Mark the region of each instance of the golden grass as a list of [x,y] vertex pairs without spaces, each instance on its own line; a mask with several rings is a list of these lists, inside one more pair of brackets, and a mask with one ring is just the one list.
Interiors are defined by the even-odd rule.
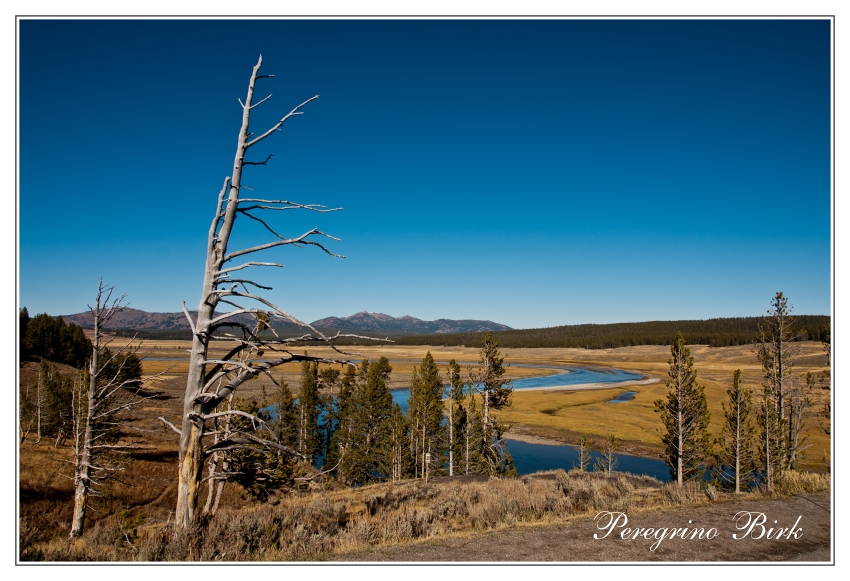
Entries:
[[161,523],[150,523],[147,512],[127,509],[97,522],[79,541],[70,542],[58,536],[45,541],[25,543],[24,560],[87,560],[180,561],[289,560],[322,559],[379,546],[394,545],[437,537],[462,536],[519,525],[534,526],[563,522],[578,517],[586,517],[599,510],[629,510],[676,504],[705,504],[705,495],[694,495],[671,502],[672,495],[651,478],[614,475],[567,473],[561,470],[544,475],[502,480],[433,482],[411,481],[373,485],[356,489],[287,496],[272,505],[255,505],[237,509],[226,506],[208,523],[203,522],[175,536],[166,531]]

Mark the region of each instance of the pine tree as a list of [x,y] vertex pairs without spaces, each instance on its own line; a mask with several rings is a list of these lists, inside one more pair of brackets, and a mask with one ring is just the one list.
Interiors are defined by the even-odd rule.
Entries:
[[291,448],[296,449],[298,445],[299,425],[299,413],[293,395],[286,382],[281,380],[277,390],[274,395],[271,405],[274,410],[274,414],[270,414],[269,423],[278,442],[283,445]]
[[724,413],[726,421],[719,438],[715,440],[717,453],[716,458],[719,479],[730,487],[734,484],[734,493],[741,493],[741,483],[747,483],[755,471],[755,461],[753,447],[755,440],[755,432],[750,420],[752,409],[752,391],[743,388],[741,384],[741,369],[736,369],[733,375],[732,387],[727,390],[728,402],[723,404]]
[[298,452],[312,459],[311,463],[315,466],[317,458],[321,456],[323,449],[323,432],[318,424],[322,406],[318,391],[318,376],[317,363],[306,361],[301,364],[302,375],[301,386],[298,396],[299,429],[298,436]]
[[389,478],[392,473],[392,458],[391,451],[387,445],[388,419],[392,410],[393,401],[387,386],[392,367],[384,356],[374,362],[363,360],[358,375],[358,383],[350,399],[348,412],[345,418],[348,433],[345,444],[345,453],[340,460],[338,471],[344,481],[350,484],[362,484],[379,481]]
[[682,486],[684,480],[700,476],[704,468],[704,462],[710,451],[708,428],[710,417],[703,387],[697,383],[697,375],[693,365],[693,359],[681,333],[678,333],[671,349],[672,358],[668,362],[670,367],[666,384],[669,391],[666,402],[660,399],[655,401],[655,410],[660,413],[666,430],[662,437],[665,448],[663,458],[670,471],[671,478]]
[[[800,439],[803,423],[803,416],[810,403],[806,393],[808,386],[800,381],[794,382],[793,369],[799,349],[793,342],[796,337],[793,330],[794,318],[790,315],[793,309],[782,292],[777,292],[770,304],[771,308],[760,325],[760,341],[756,353],[763,370],[764,385],[762,408],[771,403],[774,407],[773,414],[761,411],[761,429],[777,431],[772,434],[765,433],[760,436],[765,447],[761,455],[766,475],[766,485],[770,488],[776,475],[787,469],[794,469],[803,443]],[[767,458],[771,459],[768,466]]]
[[[233,473],[232,479],[240,484],[253,497],[262,501],[266,501],[274,490],[292,483],[295,467],[295,463],[292,455],[281,451],[247,446],[229,454],[226,460],[228,467]],[[233,409],[243,412],[264,421],[270,418],[261,411],[262,407],[256,400],[246,401],[241,398],[235,398]],[[232,432],[248,434],[257,431],[256,427],[259,423],[242,416],[229,417],[228,428]]]
[[464,474],[491,474],[487,458],[489,447],[489,440],[486,435],[483,423],[483,415],[477,405],[478,396],[471,392],[468,397],[468,406],[466,412],[466,422],[464,430]]
[[333,403],[331,431],[324,464],[327,470],[338,465],[341,459],[349,448],[353,438],[352,427],[352,414],[354,407],[354,395],[357,385],[356,367],[348,364],[339,382],[339,392]]
[[758,441],[759,447],[757,457],[757,461],[762,480],[767,490],[771,490],[775,479],[783,470],[785,458],[784,426],[785,422],[780,418],[777,410],[778,406],[775,400],[773,392],[770,387],[763,385],[761,401],[756,411],[756,418],[758,429]]
[[[442,458],[447,450],[443,417],[443,407],[442,398],[444,386],[436,364],[430,352],[427,352],[419,369],[414,367],[408,405],[408,419],[412,432],[411,437],[414,455],[417,463],[417,472],[420,477],[426,477],[430,470],[439,469],[442,463]],[[426,458],[430,458],[430,467],[426,462]]]
[[39,367],[40,397],[40,425],[39,434],[55,438],[57,447],[70,435],[73,415],[72,394],[72,383],[70,379],[60,373],[57,367],[42,360]]
[[509,379],[505,379],[506,368],[497,343],[489,332],[483,337],[478,370],[469,372],[470,382],[481,393],[483,400],[482,420],[483,440],[479,449],[487,463],[490,475],[507,475],[516,474],[512,458],[503,438],[504,427],[492,416],[491,411],[511,406],[510,396],[512,392]]
[[328,463],[328,456],[334,431],[338,423],[337,410],[337,402],[340,390],[340,379],[341,373],[339,369],[328,367],[320,370],[318,376],[318,389],[320,394],[320,406],[322,412],[319,417],[320,422],[319,429],[321,436],[322,449],[320,455],[324,458],[323,465],[324,469],[334,465]]
[[456,462],[463,459],[463,434],[466,421],[466,412],[463,406],[464,402],[464,384],[461,378],[461,372],[460,365],[453,359],[449,361],[448,374],[450,383],[449,388],[449,416],[448,420],[449,436],[449,475],[454,476]]
[[415,461],[410,449],[410,431],[407,417],[402,412],[400,406],[394,403],[387,421],[387,442],[391,451],[391,469],[390,476],[391,480],[396,481],[412,476]]
[[19,310],[19,319],[18,336],[19,344],[18,353],[19,363],[26,361],[29,357],[29,353],[26,344],[26,338],[30,317],[27,308],[24,307]]

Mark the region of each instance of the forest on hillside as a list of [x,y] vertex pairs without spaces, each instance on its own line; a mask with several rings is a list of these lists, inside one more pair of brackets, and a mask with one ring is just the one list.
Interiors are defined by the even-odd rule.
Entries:
[[[689,344],[703,344],[715,347],[733,346],[755,343],[760,338],[759,326],[763,321],[763,317],[742,317],[701,320],[657,321],[630,323],[569,325],[534,329],[527,329],[493,332],[493,336],[503,348],[574,348],[603,349],[642,345],[672,345],[677,332],[681,332]],[[484,333],[463,333],[455,334],[399,337],[395,340],[398,345],[456,346],[480,344]],[[819,341],[829,335],[830,317],[821,315],[801,315],[794,318],[793,328],[795,340],[810,340]]]

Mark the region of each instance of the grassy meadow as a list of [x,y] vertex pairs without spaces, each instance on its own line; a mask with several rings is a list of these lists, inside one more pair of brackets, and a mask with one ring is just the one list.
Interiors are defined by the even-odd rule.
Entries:
[[[666,346],[635,346],[612,349],[594,350],[567,348],[535,348],[501,349],[507,363],[520,363],[526,365],[578,365],[620,368],[643,375],[654,382],[587,390],[573,388],[517,391],[512,394],[513,406],[497,413],[497,417],[511,427],[508,436],[533,441],[550,441],[577,444],[580,433],[598,440],[611,432],[618,438],[620,452],[655,457],[661,452],[661,422],[654,408],[654,400],[665,398],[670,347]],[[743,385],[754,392],[754,404],[760,396],[762,372],[751,345],[728,347],[690,346],[699,382],[704,385],[711,415],[710,433],[718,436],[724,422],[722,403],[726,401],[734,369],[741,368]],[[474,347],[447,347],[390,345],[383,346],[345,347],[353,359],[387,357],[393,364],[390,389],[409,386],[413,369],[430,350],[444,375],[448,360],[454,359],[460,362],[465,378],[467,364],[477,362],[479,351]],[[811,394],[812,404],[804,433],[809,446],[800,462],[801,469],[828,470],[830,459],[830,441],[817,414],[829,400],[830,391],[817,388]],[[795,381],[804,382],[806,372],[818,373],[829,369],[821,342],[800,342],[794,372]],[[141,351],[155,358],[187,358],[190,343],[186,341],[145,341]],[[187,361],[164,361],[148,359],[144,361],[145,374],[164,373],[163,380],[186,376]],[[286,381],[292,390],[297,390],[300,380],[300,364],[288,364],[273,371],[274,379]],[[240,396],[247,399],[261,397],[263,388],[270,393],[276,388],[268,378],[262,377],[240,388]],[[554,374],[552,369],[510,366],[506,375],[513,379]],[[609,404],[605,402],[626,391],[637,391],[635,398],[627,403]],[[331,358],[346,357],[324,347],[309,349],[310,353]],[[225,353],[228,348],[226,343],[213,343],[212,356]]]
[[[511,425],[516,438],[540,438],[576,444],[580,434],[586,434],[597,440],[609,433],[616,434],[621,452],[654,457],[660,452],[662,424],[654,408],[654,400],[666,398],[669,346],[639,346],[605,350],[560,349],[504,350],[512,355],[508,360],[538,361],[565,364],[595,365],[620,368],[640,373],[657,382],[594,390],[565,389],[561,390],[517,391],[512,394],[513,406],[498,413],[499,420]],[[715,347],[689,345],[700,384],[704,385],[711,415],[710,432],[718,436],[725,420],[722,405],[727,399],[726,390],[730,388],[733,370],[741,368],[743,386],[754,391],[754,404],[760,397],[762,375],[761,368],[753,352],[753,346]],[[829,470],[830,438],[826,433],[817,414],[829,400],[830,392],[817,387],[811,393],[812,402],[804,432],[809,446],[799,464],[802,470]],[[794,373],[795,381],[805,382],[805,372],[817,373],[829,369],[820,342],[801,342]],[[611,405],[605,402],[626,391],[638,392],[633,401]]]

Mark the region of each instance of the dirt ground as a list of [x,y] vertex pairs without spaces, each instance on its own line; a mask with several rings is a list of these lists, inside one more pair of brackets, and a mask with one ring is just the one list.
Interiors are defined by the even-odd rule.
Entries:
[[[599,520],[585,519],[570,524],[539,527],[516,527],[502,531],[468,537],[455,537],[371,550],[339,557],[340,561],[377,562],[712,562],[762,562],[785,561],[825,563],[831,562],[831,537],[832,517],[829,491],[778,500],[741,500],[696,507],[656,510],[625,516],[629,521],[605,537],[610,516],[602,514]],[[689,528],[685,538],[664,538],[653,552],[651,548],[656,541],[651,532],[648,538],[620,538],[625,529],[650,528]],[[764,514],[767,533],[762,536],[759,524],[747,536],[747,514],[734,519],[742,511],[752,512],[755,523],[759,513]],[[713,527],[717,531],[713,538],[689,538],[694,526],[708,533]],[[796,536],[787,532],[780,538],[775,538],[779,528],[796,531]]]

